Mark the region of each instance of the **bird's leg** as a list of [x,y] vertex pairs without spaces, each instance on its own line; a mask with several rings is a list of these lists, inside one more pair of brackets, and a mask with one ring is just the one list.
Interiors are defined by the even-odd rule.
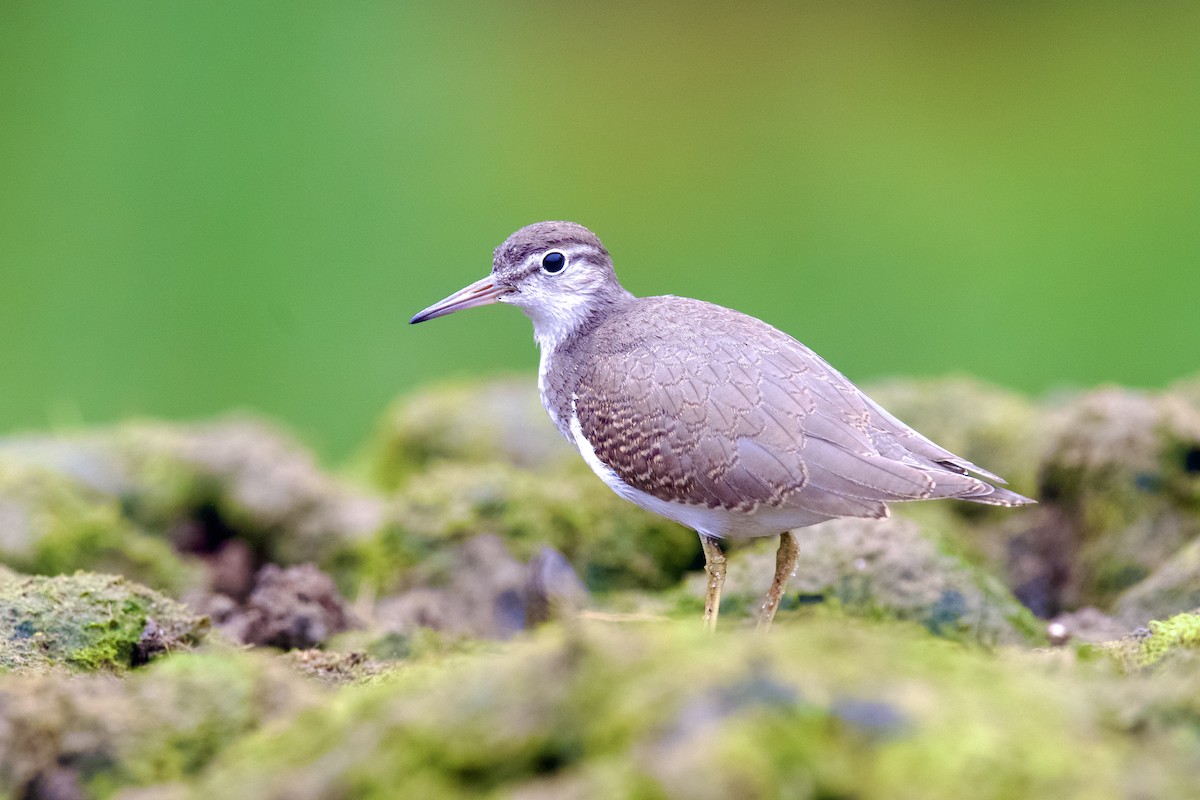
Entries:
[[797,567],[799,552],[798,544],[794,535],[790,531],[780,534],[780,542],[776,557],[776,567],[774,577],[758,619],[756,628],[764,631],[770,627],[786,588],[787,583]]
[[704,623],[707,630],[715,630],[723,584],[726,573],[726,559],[716,538],[700,534],[700,538],[705,559],[705,570],[708,578],[704,614]]

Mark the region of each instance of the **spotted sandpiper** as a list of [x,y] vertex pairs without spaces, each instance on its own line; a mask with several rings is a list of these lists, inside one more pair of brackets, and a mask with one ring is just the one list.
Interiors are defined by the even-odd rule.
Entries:
[[719,539],[780,535],[775,576],[758,618],[760,628],[770,625],[799,556],[794,530],[839,517],[886,518],[889,502],[949,498],[1000,506],[1015,506],[1035,502],[998,485],[1004,480],[939,446],[888,413],[809,348],[761,320],[718,305],[675,296],[635,297],[618,283],[610,255],[593,232],[572,222],[548,221],[521,228],[495,250],[491,274],[413,316],[413,324],[472,307],[498,302],[519,306],[532,321],[540,351],[539,390],[547,414],[597,475],[623,499],[698,531],[709,575],[703,620],[715,627],[726,567]]

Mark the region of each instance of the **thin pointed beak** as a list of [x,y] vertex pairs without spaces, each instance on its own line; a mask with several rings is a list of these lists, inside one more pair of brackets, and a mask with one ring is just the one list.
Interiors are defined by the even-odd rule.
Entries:
[[491,275],[475,282],[418,313],[410,319],[410,324],[415,324],[452,313],[464,309],[495,303],[504,295],[510,292],[509,288],[496,285]]

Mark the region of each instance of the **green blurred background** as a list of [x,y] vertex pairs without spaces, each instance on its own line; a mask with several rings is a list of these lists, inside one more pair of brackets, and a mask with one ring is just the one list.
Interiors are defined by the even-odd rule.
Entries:
[[330,459],[343,457],[368,435],[386,402],[403,389],[446,376],[535,369],[530,324],[513,308],[488,308],[409,329],[408,316],[489,270],[491,249],[516,227],[544,218],[573,218],[600,232],[633,292],[689,294],[755,313],[807,342],[854,379],[967,372],[1028,392],[1109,381],[1156,387],[1200,368],[1200,3],[645,4],[313,2],[65,3],[0,1],[0,432],[103,422],[137,414],[189,419],[241,407],[281,417]]

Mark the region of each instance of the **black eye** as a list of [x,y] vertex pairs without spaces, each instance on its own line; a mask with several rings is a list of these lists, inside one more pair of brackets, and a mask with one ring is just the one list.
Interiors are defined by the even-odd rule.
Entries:
[[543,256],[541,263],[542,268],[546,273],[553,274],[559,273],[565,268],[567,260],[563,253],[556,251],[550,251]]

